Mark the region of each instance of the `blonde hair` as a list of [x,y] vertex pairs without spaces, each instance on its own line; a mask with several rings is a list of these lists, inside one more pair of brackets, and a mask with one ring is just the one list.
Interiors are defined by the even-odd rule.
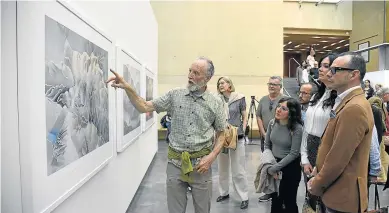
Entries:
[[220,95],[221,93],[219,89],[219,84],[220,80],[224,80],[225,82],[229,84],[230,88],[231,93],[232,92],[235,92],[235,88],[233,84],[231,79],[230,78],[226,76],[223,76],[219,78],[217,82],[217,90]]

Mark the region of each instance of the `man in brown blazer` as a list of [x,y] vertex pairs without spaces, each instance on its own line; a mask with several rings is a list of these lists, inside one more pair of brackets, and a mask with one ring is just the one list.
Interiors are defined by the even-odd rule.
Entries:
[[317,167],[317,174],[308,182],[308,189],[311,194],[321,197],[327,213],[353,213],[366,212],[368,205],[368,200],[367,185],[369,153],[374,123],[371,107],[365,96],[360,84],[366,72],[366,67],[364,58],[357,54],[351,53],[343,53],[333,63],[327,74],[330,79],[327,87],[337,91],[338,95],[325,131],[322,137],[321,144],[319,148],[316,165]]

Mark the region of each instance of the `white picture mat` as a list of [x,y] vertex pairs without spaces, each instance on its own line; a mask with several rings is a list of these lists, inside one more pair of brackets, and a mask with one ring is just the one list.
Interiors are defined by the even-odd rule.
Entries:
[[[144,79],[145,87],[145,100],[146,98],[146,91],[147,89],[146,76],[151,77],[149,78],[153,79],[153,98],[154,100],[156,90],[155,85],[156,85],[156,81],[154,73],[152,73],[152,71],[146,67],[145,68],[145,75]],[[152,114],[153,114],[153,118],[146,120],[146,114],[144,115],[145,117],[145,131],[151,127],[155,122],[157,116],[155,111],[153,111]]]
[[[117,89],[117,132],[118,136],[117,143],[117,151],[120,152],[124,151],[127,147],[135,141],[142,133],[142,114],[140,114],[140,126],[128,133],[128,134],[124,135],[123,112],[124,111],[123,107],[124,95],[127,93],[122,89]],[[123,64],[127,64],[135,68],[140,71],[140,76],[141,90],[142,92],[142,73],[143,71],[141,63],[131,54],[117,46],[116,51],[116,70],[119,75],[123,76]]]
[[[43,2],[31,2],[18,2],[18,21],[17,25],[18,33],[18,77],[20,132],[20,147],[23,201],[23,208],[26,213],[45,212],[50,212],[106,165],[113,156],[113,148],[115,120],[115,90],[108,86],[109,100],[109,141],[100,147],[49,176],[47,175],[46,138],[45,97],[45,15],[53,19],[107,51],[109,56],[112,57],[113,51],[112,41],[108,40],[74,14],[66,8],[58,2],[53,1]],[[112,60],[108,58],[108,67],[112,67]],[[109,71],[107,77],[111,76]]]

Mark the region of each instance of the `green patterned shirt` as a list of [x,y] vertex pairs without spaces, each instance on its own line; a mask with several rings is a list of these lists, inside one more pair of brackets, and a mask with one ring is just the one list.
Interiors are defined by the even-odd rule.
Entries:
[[224,131],[227,123],[222,101],[213,95],[209,91],[205,91],[202,95],[198,96],[193,95],[187,88],[180,88],[178,89],[172,89],[164,95],[152,101],[154,108],[157,113],[168,111],[171,115],[171,132],[169,136],[169,146],[173,149],[180,152],[186,151],[189,152],[197,152],[204,148],[212,146],[215,131]]

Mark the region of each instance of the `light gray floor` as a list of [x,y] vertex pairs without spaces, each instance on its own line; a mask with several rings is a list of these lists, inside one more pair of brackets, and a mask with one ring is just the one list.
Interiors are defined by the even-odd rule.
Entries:
[[[166,192],[165,185],[166,173],[165,173],[167,158],[167,145],[164,141],[160,141],[158,151],[131,204],[126,213],[168,213],[166,198]],[[214,213],[236,213],[240,212],[255,213],[265,213],[270,212],[270,202],[262,203],[258,202],[258,197],[263,194],[256,194],[253,183],[259,159],[260,151],[260,147],[255,145],[256,141],[254,141],[254,145],[246,145],[246,165],[248,176],[247,176],[249,184],[249,208],[245,210],[240,210],[240,200],[238,200],[237,195],[231,190],[230,195],[230,199],[221,203],[216,203],[216,199],[219,194],[218,191],[218,171],[216,162],[212,165],[213,171],[213,194],[211,212]],[[297,201],[299,205],[300,211],[303,204],[305,192],[305,188],[303,179],[299,186]],[[389,190],[382,192],[382,188],[381,186],[380,193],[381,206],[389,206]],[[188,193],[188,200],[187,213],[194,213],[191,195],[192,194]],[[373,193],[374,193],[372,186],[370,190],[371,199],[370,206],[373,207],[374,203]]]

